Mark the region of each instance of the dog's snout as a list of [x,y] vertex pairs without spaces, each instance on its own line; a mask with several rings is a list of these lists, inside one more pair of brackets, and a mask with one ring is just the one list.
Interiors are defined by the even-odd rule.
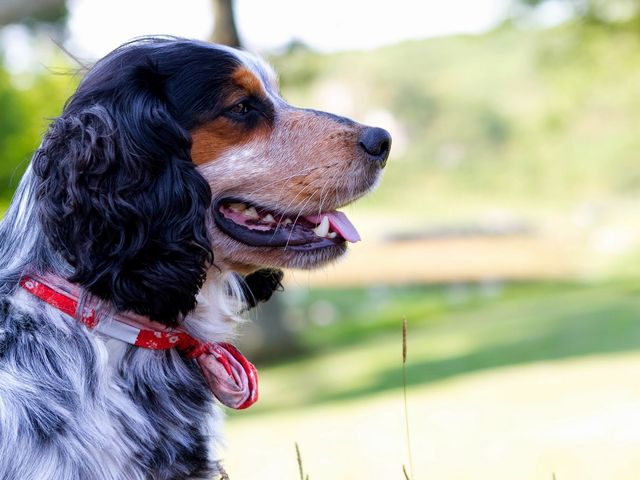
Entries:
[[385,130],[381,128],[366,127],[361,134],[359,143],[366,153],[370,155],[374,161],[380,163],[381,167],[385,166],[390,151],[391,141],[391,135]]

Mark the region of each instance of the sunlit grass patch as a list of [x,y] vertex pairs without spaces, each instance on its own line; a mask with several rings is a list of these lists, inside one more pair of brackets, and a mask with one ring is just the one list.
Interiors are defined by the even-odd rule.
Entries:
[[[635,479],[640,463],[634,452],[640,447],[636,426],[640,420],[637,372],[640,367],[640,284],[637,280],[595,285],[523,285],[496,300],[441,312],[437,319],[415,321],[407,336],[407,389],[415,478],[488,478],[509,480],[547,478],[555,471],[557,478],[584,478],[595,474],[598,478]],[[262,400],[255,410],[231,414],[229,473],[238,472],[239,478],[268,480],[299,477],[290,447],[295,440],[305,447],[304,469],[313,472],[313,479],[402,478],[401,465],[407,464],[402,388],[402,360],[398,331],[404,297],[398,308],[396,331],[371,330],[358,341],[345,341],[305,359],[261,368]],[[245,465],[248,455],[260,467],[259,472]]]

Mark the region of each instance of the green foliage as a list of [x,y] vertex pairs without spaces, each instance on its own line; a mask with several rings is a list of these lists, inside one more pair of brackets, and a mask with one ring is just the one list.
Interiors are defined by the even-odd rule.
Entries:
[[[0,130],[0,158],[2,158],[2,163],[0,163],[0,181],[2,185],[6,185],[11,169],[17,165],[16,157],[11,154],[20,150],[19,144],[21,129],[26,122],[26,112],[22,109],[21,101],[15,90],[11,85],[9,75],[4,71],[0,69],[0,124],[2,127]],[[18,152],[18,159],[20,155]]]
[[636,130],[640,117],[640,98],[634,93],[640,81],[640,38],[632,25],[613,28],[590,23],[578,22],[547,30],[520,30],[508,24],[488,34],[408,42],[368,52],[354,52],[326,55],[302,52],[276,59],[277,66],[286,66],[281,70],[285,96],[307,104],[315,100],[314,94],[329,78],[347,88],[354,104],[348,113],[362,120],[372,109],[390,112],[406,142],[404,150],[394,149],[380,190],[361,204],[365,207],[396,209],[399,203],[415,209],[417,198],[439,198],[444,205],[459,204],[462,197],[470,204],[516,202],[527,204],[548,202],[553,205],[581,202],[596,195],[623,197],[640,195],[640,163],[636,162],[640,143]]
[[49,72],[31,76],[12,77],[0,65],[0,203],[4,204],[9,199],[51,119],[60,113],[65,100],[72,92],[75,87],[77,79],[67,75],[55,75]]
[[[573,11],[574,15],[580,17],[589,22],[607,24],[629,19],[637,16],[640,11],[640,0],[553,0],[558,3],[564,3]],[[530,8],[534,8],[547,3],[551,3],[552,0],[515,0],[515,3]]]
[[[281,76],[283,92],[292,103],[318,107],[318,93],[328,82],[345,87],[352,104],[345,113],[364,120],[371,111],[387,111],[404,141],[403,149],[397,141],[379,192],[358,204],[363,208],[397,210],[398,205],[411,209],[441,211],[443,206],[502,204],[539,205],[546,202],[554,206],[585,201],[595,196],[630,197],[640,196],[640,163],[636,161],[640,143],[636,128],[640,120],[640,97],[634,94],[640,82],[640,38],[634,25],[619,25],[615,28],[589,23],[575,23],[549,30],[520,30],[508,24],[488,34],[408,42],[368,52],[353,52],[325,55],[294,47],[287,54],[271,59]],[[48,74],[27,78],[12,78],[0,68],[0,201],[6,201],[47,126],[48,119],[58,114],[66,97],[72,92],[78,78]]]
[[279,75],[280,83],[282,88],[303,88],[309,85],[313,80],[317,78],[323,68],[324,58],[320,55],[305,48],[293,48],[288,51],[287,56],[277,56],[270,59]]

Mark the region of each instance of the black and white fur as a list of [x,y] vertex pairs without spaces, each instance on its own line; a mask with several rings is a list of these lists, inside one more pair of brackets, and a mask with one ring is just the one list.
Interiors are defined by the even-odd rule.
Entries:
[[339,238],[297,248],[258,246],[227,235],[215,226],[215,207],[221,198],[242,198],[294,219],[340,208],[369,191],[377,182],[388,155],[391,140],[387,132],[326,113],[292,107],[280,97],[272,70],[252,56],[232,49],[194,41],[169,38],[150,38],[124,45],[101,60],[88,72],[60,115],[52,123],[21,182],[0,228],[0,479],[117,480],[211,478],[217,474],[221,413],[196,366],[175,350],[153,352],[96,335],[71,318],[18,287],[24,275],[51,273],[74,282],[113,311],[131,311],[170,326],[179,326],[203,341],[224,341],[233,335],[238,313],[270,297],[283,278],[277,267],[316,267],[344,254],[347,242]]
[[[96,296],[110,301],[117,310],[131,310],[169,324],[182,323],[194,336],[221,341],[232,335],[241,292],[237,274],[219,272],[213,266],[206,285],[207,266],[212,260],[205,222],[212,194],[189,160],[189,125],[196,111],[180,124],[167,110],[174,108],[197,110],[196,99],[182,99],[188,105],[170,105],[152,89],[168,89],[171,85],[160,85],[151,54],[131,51],[139,56],[139,65],[107,69],[99,63],[67,105],[62,116],[54,121],[22,180],[0,228],[0,479],[164,479],[211,478],[218,472],[216,454],[221,414],[195,365],[175,351],[150,351],[96,336],[78,322],[17,287],[24,274],[51,272],[79,283]],[[195,43],[184,42],[182,50],[166,41],[163,55],[190,53],[193,58],[182,58],[182,62],[203,60],[198,56],[231,56],[226,48],[213,52]]]

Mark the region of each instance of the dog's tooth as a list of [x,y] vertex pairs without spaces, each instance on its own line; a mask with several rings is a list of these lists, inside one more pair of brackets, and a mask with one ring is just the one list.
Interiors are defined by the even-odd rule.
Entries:
[[314,229],[313,228],[314,233],[320,237],[326,237],[329,232],[329,221],[327,216],[323,216],[321,223]]
[[288,225],[293,223],[293,221],[289,218],[287,218],[282,221],[282,222],[284,225]]
[[336,238],[337,234],[336,232],[330,232],[327,234],[327,238],[333,239]]
[[232,203],[228,205],[230,206],[229,207],[232,211],[241,213],[246,210],[247,206],[245,204],[241,203]]
[[270,214],[267,214],[266,216],[262,218],[262,221],[267,222],[274,223],[275,221],[274,217]]
[[248,208],[242,212],[246,217],[253,219],[258,219],[260,218],[259,215],[256,210],[255,207],[250,207]]

